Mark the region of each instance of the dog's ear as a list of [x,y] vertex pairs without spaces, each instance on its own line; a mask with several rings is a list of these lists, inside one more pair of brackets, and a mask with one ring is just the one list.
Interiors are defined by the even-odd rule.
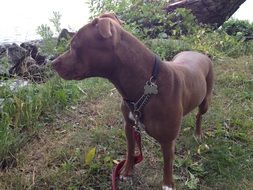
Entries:
[[121,25],[124,24],[124,21],[123,21],[117,17],[117,15],[113,12],[106,12],[99,17],[100,18],[107,18],[105,17],[113,19],[115,21],[119,24]]
[[96,26],[98,29],[99,34],[104,38],[106,39],[112,37],[112,24],[110,20],[111,19],[99,19],[95,22],[97,22],[96,25]]

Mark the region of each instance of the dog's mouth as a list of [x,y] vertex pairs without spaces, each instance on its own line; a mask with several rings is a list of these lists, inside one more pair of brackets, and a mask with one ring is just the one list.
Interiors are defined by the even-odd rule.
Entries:
[[66,80],[80,80],[83,78],[79,76],[72,73],[65,72],[61,72],[57,71],[58,75],[62,78]]
[[66,80],[71,80],[73,78],[73,74],[72,76],[71,72],[68,71],[61,62],[57,61],[53,61],[52,63],[53,67],[53,70],[57,72],[60,77]]
[[84,76],[86,75],[82,74],[83,75],[73,72],[66,72],[66,71],[64,72],[63,70],[55,69],[55,70],[61,78],[65,79],[66,80],[81,80],[85,78]]
[[56,71],[60,77],[66,80],[72,80],[73,77],[70,77],[72,76],[67,73],[61,72],[57,70]]
[[71,79],[74,80],[81,80],[85,78],[86,77],[80,76],[75,76]]

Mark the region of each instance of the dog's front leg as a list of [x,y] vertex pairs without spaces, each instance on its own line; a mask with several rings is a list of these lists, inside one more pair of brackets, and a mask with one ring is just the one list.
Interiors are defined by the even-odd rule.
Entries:
[[173,162],[174,156],[175,144],[175,140],[168,143],[162,143],[161,145],[164,161],[164,170],[163,181],[163,185],[162,189],[165,190],[175,190],[175,188],[173,178]]
[[133,128],[131,124],[126,122],[125,127],[125,132],[127,140],[127,150],[126,161],[121,172],[121,176],[124,177],[132,176],[133,174],[134,164],[135,146],[135,140],[133,134]]
[[124,177],[130,176],[133,175],[134,164],[135,148],[135,140],[133,134],[133,129],[134,121],[129,117],[130,113],[130,111],[127,105],[123,102],[122,103],[121,107],[125,122],[125,131],[127,142],[127,150],[126,161],[121,172],[121,176]]

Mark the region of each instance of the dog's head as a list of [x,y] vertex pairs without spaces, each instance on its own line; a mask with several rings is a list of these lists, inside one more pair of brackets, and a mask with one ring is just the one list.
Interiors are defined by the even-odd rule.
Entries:
[[89,77],[95,76],[99,76],[103,72],[110,72],[113,66],[115,56],[114,51],[120,39],[120,30],[121,21],[117,18],[115,14],[111,13],[107,13],[95,19],[80,29],[73,37],[70,43],[70,49],[61,55],[52,62],[54,68],[63,79],[69,80],[73,79],[76,80],[80,80]]

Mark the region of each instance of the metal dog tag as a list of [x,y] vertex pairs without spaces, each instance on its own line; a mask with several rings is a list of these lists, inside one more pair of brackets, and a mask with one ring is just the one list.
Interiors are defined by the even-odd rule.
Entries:
[[145,95],[150,94],[150,95],[153,94],[158,94],[158,89],[157,85],[151,82],[152,83],[147,83],[144,87],[144,93]]

